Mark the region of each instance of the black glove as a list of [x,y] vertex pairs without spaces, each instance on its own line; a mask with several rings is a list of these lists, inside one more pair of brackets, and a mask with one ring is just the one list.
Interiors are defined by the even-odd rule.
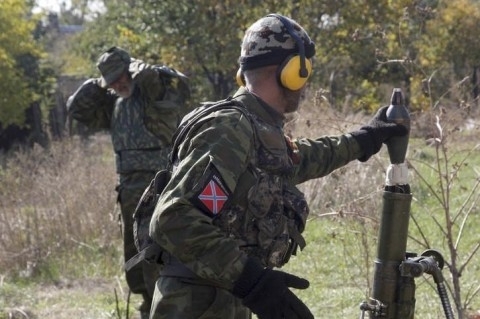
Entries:
[[263,268],[259,261],[253,258],[249,258],[242,273],[236,282],[232,292],[237,297],[243,299],[243,304],[256,314],[259,319],[278,319],[282,318],[289,319],[313,319],[314,317],[308,308],[289,288],[305,289],[309,287],[309,282],[305,279],[283,272],[274,270],[267,268]]
[[378,110],[374,117],[371,119],[367,125],[361,127],[360,130],[350,133],[357,141],[364,151],[364,155],[357,160],[364,162],[368,160],[371,156],[375,154],[381,149],[382,143],[384,143],[390,138],[394,136],[404,136],[409,132],[405,126],[386,121],[386,112],[389,106],[384,106]]

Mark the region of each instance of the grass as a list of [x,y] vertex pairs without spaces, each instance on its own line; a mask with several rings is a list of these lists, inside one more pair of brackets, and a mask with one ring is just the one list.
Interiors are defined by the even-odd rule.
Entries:
[[[115,289],[114,285],[120,285],[119,278],[95,278],[91,277],[87,280],[71,280],[63,279],[54,284],[42,283],[30,283],[27,285],[7,285],[3,287],[1,291],[5,298],[8,306],[1,308],[5,310],[4,317],[0,314],[0,318],[92,318],[116,318],[115,310],[116,308]],[[22,312],[28,314],[28,317],[20,316]],[[124,301],[120,303],[124,306]]]
[[[47,152],[37,148],[31,150],[20,150],[7,157],[0,173],[2,180],[0,187],[0,207],[2,211],[0,218],[0,301],[0,318],[117,318],[117,305],[122,312],[127,309],[128,293],[122,271],[123,261],[122,242],[116,209],[114,188],[116,180],[109,135],[99,134],[87,140],[74,139],[55,142]],[[129,311],[133,315],[136,298],[132,296]]]
[[[99,133],[86,141],[75,138],[53,143],[48,151],[39,148],[15,152],[6,156],[0,169],[0,319],[27,318],[128,318],[138,318],[135,306],[139,301],[138,296],[129,296],[122,269],[122,246],[114,188],[116,181],[111,145],[108,135]],[[324,178],[307,182],[300,186],[310,203],[311,211],[306,231],[307,247],[290,261],[283,269],[311,280],[311,288],[297,293],[309,306],[317,318],[358,318],[360,314],[359,304],[370,297],[385,172],[389,162],[385,148],[367,163],[353,162]],[[443,211],[433,193],[438,187],[438,177],[432,168],[437,156],[434,148],[412,134],[407,159],[426,179],[427,185],[411,170],[411,182],[413,197],[411,212],[419,226],[410,221],[408,249],[420,253],[425,249],[422,232],[432,247],[437,248],[446,258],[450,258],[446,239],[434,219],[442,221]],[[456,211],[479,176],[480,152],[468,153],[476,143],[477,131],[467,132],[449,132],[452,143],[448,145],[452,167],[469,153],[467,163],[459,171],[459,177],[451,187],[451,210]],[[293,132],[309,132],[309,136],[345,132],[366,120],[356,115],[337,114],[333,110],[313,107],[302,112],[286,127]],[[416,278],[417,292],[416,318],[443,318],[443,311],[431,277]],[[477,252],[464,270],[460,279],[464,300],[469,300],[470,319],[480,311],[480,295],[473,293],[480,284],[480,258]],[[473,207],[459,244],[458,261],[465,262],[474,245],[480,242],[478,232],[480,221],[478,209]],[[448,283],[453,279],[446,268],[443,272]]]

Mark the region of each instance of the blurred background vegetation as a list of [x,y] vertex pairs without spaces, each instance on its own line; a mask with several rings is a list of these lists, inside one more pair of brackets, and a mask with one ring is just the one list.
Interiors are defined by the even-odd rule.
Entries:
[[[0,120],[3,130],[10,124],[19,125],[18,129],[29,129],[36,135],[28,137],[30,141],[46,144],[48,135],[61,136],[65,131],[65,101],[83,79],[99,75],[94,64],[101,52],[114,45],[127,49],[134,56],[152,63],[164,63],[176,68],[190,77],[194,91],[194,101],[220,99],[236,90],[235,78],[239,48],[245,29],[258,18],[272,12],[277,12],[294,18],[304,26],[317,45],[317,53],[314,59],[315,70],[310,85],[332,108],[371,111],[388,99],[392,86],[401,87],[412,110],[425,110],[441,97],[455,105],[470,107],[465,101],[474,101],[476,107],[479,90],[480,41],[478,36],[480,13],[480,2],[476,0],[441,1],[437,0],[356,1],[316,0],[289,1],[271,0],[262,1],[240,0],[161,0],[82,0],[58,1],[58,11],[52,12],[38,7],[35,0],[5,0],[0,3],[0,77]],[[456,84],[463,79],[462,87]]]
[[[127,49],[131,55],[152,63],[169,65],[190,76],[195,102],[222,98],[236,90],[235,77],[241,39],[246,28],[260,17],[272,12],[291,16],[306,28],[317,46],[312,80],[300,112],[291,115],[285,130],[295,136],[313,136],[345,133],[368,120],[370,112],[388,103],[393,86],[402,88],[412,115],[411,140],[407,157],[410,170],[413,199],[408,249],[420,253],[425,249],[437,248],[444,254],[447,265],[444,271],[452,303],[458,318],[480,318],[480,245],[479,190],[480,172],[478,102],[480,74],[480,0],[313,1],[175,0],[73,0],[61,3],[54,13],[40,8],[35,0],[0,0],[0,189],[0,318],[127,318],[130,303],[122,271],[121,239],[113,187],[116,179],[109,137],[102,132],[90,132],[66,119],[65,104],[68,97],[86,78],[99,76],[94,64],[101,52],[115,44]],[[299,293],[319,318],[357,318],[360,312],[358,304],[370,296],[383,184],[388,157],[383,150],[367,163],[354,162],[326,177],[301,185],[311,205],[311,217],[306,231],[308,247],[285,267],[312,280],[311,289]],[[418,279],[417,312],[419,318],[442,318],[442,311],[431,278]]]

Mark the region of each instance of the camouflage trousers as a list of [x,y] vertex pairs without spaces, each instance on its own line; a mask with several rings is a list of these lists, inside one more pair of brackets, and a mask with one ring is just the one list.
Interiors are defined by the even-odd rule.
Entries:
[[161,276],[157,281],[150,314],[150,319],[233,319],[251,319],[252,315],[248,308],[242,305],[241,300],[233,296],[230,292],[225,289],[203,284],[199,284],[195,279]]
[[[133,230],[133,214],[137,204],[143,192],[154,176],[155,172],[148,173],[146,172],[137,172],[129,174],[122,174],[120,177],[120,182],[117,188],[121,211],[122,227],[124,250],[124,258],[126,262],[138,252],[134,243]],[[141,310],[147,312],[150,308],[156,281],[159,275],[160,267],[159,265],[142,262],[125,273],[127,283],[130,290],[133,293],[142,295],[144,300]]]

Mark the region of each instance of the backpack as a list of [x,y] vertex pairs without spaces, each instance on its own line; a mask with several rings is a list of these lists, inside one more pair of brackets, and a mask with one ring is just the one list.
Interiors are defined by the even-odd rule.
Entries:
[[175,102],[178,106],[179,105],[183,107],[182,113],[186,113],[187,103],[191,96],[191,92],[188,77],[182,73],[174,69],[164,65],[154,65],[153,67],[159,75],[162,82],[166,89],[164,98],[163,99]]
[[171,179],[173,166],[176,160],[176,153],[180,144],[187,135],[195,123],[196,123],[203,117],[218,110],[225,109],[235,109],[239,111],[249,118],[251,116],[244,106],[239,102],[229,98],[216,103],[207,105],[184,124],[178,127],[173,138],[174,142],[169,156],[167,168],[158,171],[155,176],[145,190],[138,203],[134,212],[134,221],[133,225],[134,241],[138,253],[125,263],[124,268],[126,272],[144,260],[150,263],[162,263],[162,248],[150,237],[149,232],[150,223],[158,200],[166,186]]

